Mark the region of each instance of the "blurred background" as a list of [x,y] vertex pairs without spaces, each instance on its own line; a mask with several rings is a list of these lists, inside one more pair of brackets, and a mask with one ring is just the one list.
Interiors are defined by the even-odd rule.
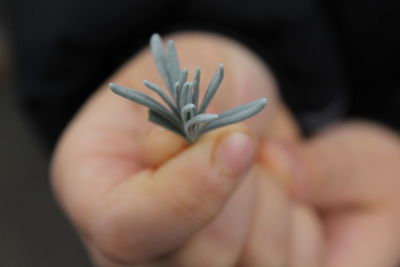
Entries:
[[9,35],[7,24],[7,10],[5,0],[0,0],[0,267],[28,267],[33,266],[38,267],[91,266],[80,243],[71,227],[58,208],[50,191],[47,167],[47,157],[40,148],[32,134],[28,125],[18,107],[12,87],[12,46],[8,43]]

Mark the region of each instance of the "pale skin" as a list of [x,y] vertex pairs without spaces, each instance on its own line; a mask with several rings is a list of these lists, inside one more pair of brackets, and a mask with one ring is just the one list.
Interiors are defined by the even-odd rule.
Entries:
[[400,186],[400,138],[385,128],[365,122],[350,122],[337,125],[308,140],[302,138],[292,117],[280,99],[276,83],[270,71],[247,49],[234,41],[221,36],[204,33],[180,33],[170,37],[176,40],[181,65],[192,72],[197,65],[203,69],[202,86],[203,90],[220,62],[226,65],[225,79],[212,104],[211,112],[220,112],[236,105],[267,96],[270,103],[266,110],[245,123],[217,130],[202,137],[196,144],[189,146],[183,139],[148,122],[145,108],[114,95],[105,85],[110,81],[151,94],[140,82],[145,79],[161,84],[148,50],[144,50],[130,60],[93,95],[78,113],[64,133],[58,144],[52,160],[52,182],[57,198],[76,227],[96,266],[116,267],[129,266],[195,266],[338,267],[396,267],[400,257],[400,195],[397,190]]

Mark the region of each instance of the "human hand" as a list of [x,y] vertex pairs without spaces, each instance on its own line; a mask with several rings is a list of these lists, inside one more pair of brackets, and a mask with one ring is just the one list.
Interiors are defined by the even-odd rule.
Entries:
[[[146,119],[146,110],[114,95],[104,86],[85,105],[67,129],[60,141],[53,158],[52,169],[53,185],[58,199],[77,228],[93,259],[99,266],[169,266],[234,266],[240,262],[245,266],[266,266],[265,263],[284,264],[288,262],[290,248],[289,225],[291,209],[286,195],[263,168],[251,167],[256,149],[257,138],[295,140],[297,134],[290,118],[280,106],[272,77],[263,65],[248,51],[227,39],[205,34],[191,34],[176,38],[182,64],[193,70],[196,63],[203,67],[203,77],[210,77],[212,68],[223,62],[232,68],[230,77],[229,70],[211,108],[219,112],[230,107],[267,95],[272,103],[265,113],[249,120],[248,126],[254,134],[243,128],[227,128],[208,135],[194,145],[188,148],[182,140],[164,131],[154,133],[154,128]],[[111,80],[136,89],[144,88],[137,82],[145,78],[156,82],[161,80],[155,74],[151,56],[147,50],[125,65]],[[234,144],[229,144],[229,133],[233,131]],[[270,247],[266,252],[262,247]]]
[[[287,166],[286,170],[292,170],[287,181],[288,188],[297,198],[297,203],[301,203],[308,209],[312,210],[319,215],[314,218],[315,226],[322,229],[320,239],[324,240],[324,250],[320,257],[320,266],[329,267],[352,267],[356,266],[371,267],[397,267],[400,262],[400,230],[398,226],[400,222],[400,195],[398,191],[400,184],[400,141],[399,136],[380,126],[365,122],[350,122],[328,128],[296,149],[290,148],[280,153],[287,153],[282,163],[274,166]],[[274,150],[270,148],[269,154],[273,159]],[[308,241],[305,236],[303,242]]]

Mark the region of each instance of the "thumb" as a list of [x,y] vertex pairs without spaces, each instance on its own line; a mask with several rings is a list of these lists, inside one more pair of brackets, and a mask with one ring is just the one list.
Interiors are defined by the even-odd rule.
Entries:
[[203,140],[199,143],[165,164],[154,173],[154,177],[157,181],[157,185],[165,192],[173,190],[172,205],[180,212],[185,223],[193,221],[196,224],[208,222],[223,206],[226,201],[241,181],[252,162],[255,154],[255,145],[253,140],[248,133],[241,131],[235,131],[230,130],[220,132]]
[[207,135],[197,143],[171,159],[154,171],[146,170],[123,183],[113,190],[108,207],[112,207],[112,215],[105,218],[98,223],[101,227],[102,237],[97,242],[108,254],[112,254],[114,258],[122,259],[126,263],[133,263],[164,254],[180,246],[205,225],[213,220],[233,193],[251,165],[255,156],[256,149],[254,140],[244,128],[228,127],[227,128]]

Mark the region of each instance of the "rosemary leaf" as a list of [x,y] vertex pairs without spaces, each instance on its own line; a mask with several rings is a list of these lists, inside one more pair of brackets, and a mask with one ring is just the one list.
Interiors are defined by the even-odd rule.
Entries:
[[[184,123],[189,120],[193,117],[194,117],[195,113],[194,112],[196,107],[195,106],[193,103],[190,103],[188,104],[182,108],[181,113],[181,118]],[[188,117],[188,113],[189,115],[189,119],[187,119]]]
[[180,94],[178,104],[178,110],[180,110],[185,106],[190,103],[191,101],[189,103],[185,102],[187,101],[187,97],[188,91],[189,91],[191,87],[191,83],[190,82],[186,82],[183,86],[180,92]]
[[194,117],[187,122],[185,124],[185,130],[186,130],[192,126],[195,125],[203,123],[208,123],[217,120],[219,116],[215,114],[199,114]]
[[180,72],[179,79],[175,84],[174,89],[174,98],[176,99],[178,98],[180,94],[176,93],[182,88],[179,88],[176,86],[177,84],[181,87],[182,87],[185,82],[187,81],[188,77],[188,70],[186,69],[184,69]]
[[144,81],[144,85],[150,89],[151,90],[157,93],[170,108],[175,114],[180,114],[176,112],[178,111],[177,110],[174,104],[171,100],[164,92],[161,87],[149,81],[145,80]]
[[190,104],[188,103],[193,103],[193,83],[191,82],[188,87],[185,97],[185,105]]
[[157,68],[161,75],[171,94],[173,94],[173,86],[170,75],[169,75],[167,67],[167,64],[165,59],[163,46],[161,38],[158,34],[153,34],[150,43],[152,52]]
[[180,72],[179,62],[178,59],[174,41],[173,40],[169,40],[167,46],[167,64],[171,79],[171,83],[173,84],[179,80]]
[[262,98],[239,106],[229,110],[220,114],[218,119],[211,122],[205,125],[200,131],[200,135],[201,135],[211,130],[231,124],[233,124],[249,118],[254,115],[261,111],[265,107],[267,100],[264,98]]
[[176,82],[178,83],[175,83],[174,89],[175,99],[176,106],[178,111],[180,110],[179,103],[180,103],[180,99],[182,87],[180,83]]
[[112,82],[109,86],[112,90],[115,93],[126,98],[143,105],[146,106],[152,110],[153,110],[178,127],[180,126],[180,123],[178,119],[163,106],[153,99],[146,95],[140,92],[119,85]]
[[222,63],[219,67],[219,68],[215,74],[214,74],[213,78],[208,87],[202,102],[201,106],[199,110],[199,113],[204,113],[209,104],[216,92],[219,86],[222,81],[224,74],[224,67]]
[[201,71],[199,67],[196,67],[194,76],[193,89],[193,102],[196,107],[198,107],[199,91],[201,90],[199,89],[200,83],[200,79]]
[[150,121],[168,130],[172,131],[185,138],[186,138],[185,134],[182,130],[178,128],[173,124],[172,124],[162,116],[152,110],[149,110],[148,115],[149,113],[149,118],[148,116],[149,121]]

